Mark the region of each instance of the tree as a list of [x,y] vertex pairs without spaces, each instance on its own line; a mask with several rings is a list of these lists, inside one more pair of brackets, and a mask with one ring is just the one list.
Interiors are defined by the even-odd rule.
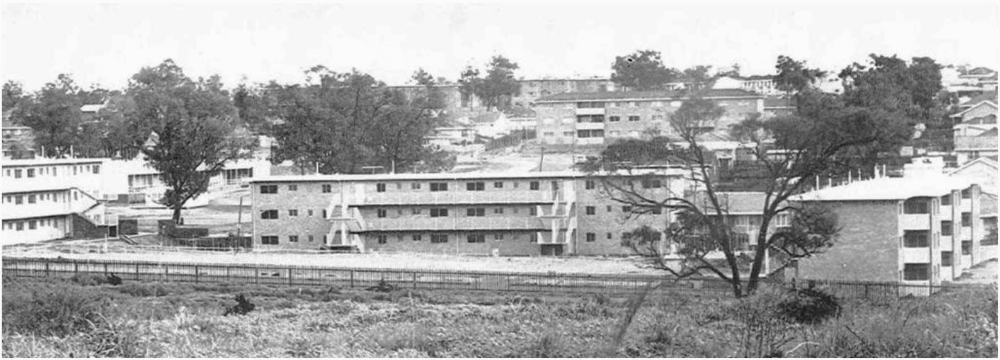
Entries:
[[238,114],[230,99],[229,94],[223,90],[219,78],[214,76],[208,79],[192,80],[184,74],[182,68],[169,59],[154,67],[144,67],[130,79],[127,94],[135,104],[127,118],[135,127],[150,126],[150,144],[140,149],[149,165],[161,173],[161,178],[168,188],[163,199],[165,204],[173,210],[173,221],[180,221],[182,208],[186,202],[207,191],[210,178],[220,173],[227,162],[250,157],[255,140],[244,131],[238,133],[237,124]]
[[480,78],[480,71],[468,66],[460,75],[460,90],[464,97],[473,95],[482,100],[487,109],[505,109],[510,106],[511,98],[520,94],[520,84],[514,76],[514,71],[520,67],[515,63],[501,55],[496,55],[486,66],[486,77]]
[[685,83],[689,84],[689,88],[695,90],[703,89],[710,86],[713,81],[713,76],[708,73],[711,71],[712,66],[702,65],[698,65],[684,70],[683,72],[685,80]]
[[[657,161],[665,161],[684,170],[684,178],[691,186],[681,194],[673,190],[666,196],[658,196],[630,182],[610,177],[602,181],[604,194],[613,200],[631,206],[635,215],[640,216],[664,209],[676,214],[676,220],[664,227],[666,236],[662,239],[649,228],[637,228],[622,242],[636,253],[647,257],[676,279],[710,274],[729,282],[736,297],[746,296],[757,290],[767,257],[779,264],[788,264],[792,260],[821,253],[834,242],[838,229],[835,216],[825,209],[796,202],[794,196],[805,191],[813,179],[830,171],[887,134],[881,130],[878,117],[866,109],[846,106],[835,97],[812,101],[823,104],[823,111],[766,119],[751,116],[732,131],[732,136],[750,146],[746,149],[763,171],[764,183],[760,208],[762,213],[756,239],[749,239],[756,247],[749,250],[739,250],[731,222],[729,195],[720,190],[714,176],[714,155],[699,142],[700,135],[713,126],[722,113],[716,104],[696,96],[684,102],[671,118],[671,125],[678,140],[659,138],[621,142],[609,146],[601,155],[583,167],[590,171],[631,172],[634,168]],[[672,266],[664,260],[668,244],[674,244],[683,260],[680,266]],[[792,218],[790,227],[777,231],[770,231],[771,224],[778,215]]]
[[846,80],[844,95],[848,104],[883,109],[889,112],[900,112],[912,119],[912,123],[935,121],[942,113],[937,95],[943,88],[941,81],[941,66],[929,57],[914,57],[909,64],[895,56],[890,57],[871,54],[869,66],[855,63],[841,71],[840,76]]
[[48,83],[26,104],[21,117],[24,125],[32,128],[35,136],[35,144],[45,149],[45,156],[63,157],[69,154],[75,145],[79,145],[81,138],[81,115],[80,108],[81,104],[77,95],[79,88],[68,74],[60,74],[55,82]]
[[423,141],[437,123],[433,110],[441,105],[435,103],[433,88],[428,86],[427,91],[408,94],[398,90],[391,90],[369,75],[355,71],[343,74],[332,72],[318,65],[306,75],[318,80],[307,86],[272,84],[267,90],[276,100],[270,112],[284,123],[274,127],[273,133],[279,145],[274,152],[273,161],[293,160],[303,172],[306,168],[318,167],[321,173],[362,173],[365,166],[378,166],[399,171],[412,170],[419,163],[432,155],[432,150],[423,145]]
[[4,112],[12,111],[14,109],[24,101],[26,97],[23,92],[22,85],[18,82],[11,80],[4,83],[2,90],[2,107]]
[[613,72],[610,79],[618,86],[630,91],[640,91],[663,90],[666,84],[675,81],[681,74],[675,69],[665,67],[662,61],[660,52],[652,50],[640,50],[630,54],[616,57],[612,67]]
[[431,86],[435,84],[435,79],[432,75],[428,73],[423,69],[419,68],[412,76],[412,80],[418,85],[427,86]]
[[790,93],[796,93],[814,85],[817,81],[826,75],[826,72],[815,68],[808,68],[805,61],[798,61],[790,57],[783,55],[779,55],[775,67],[778,74],[774,77],[775,87],[778,89]]
[[249,86],[242,82],[233,92],[232,99],[234,105],[237,109],[240,121],[248,128],[257,131],[265,131],[268,125],[267,118],[268,100],[260,86]]

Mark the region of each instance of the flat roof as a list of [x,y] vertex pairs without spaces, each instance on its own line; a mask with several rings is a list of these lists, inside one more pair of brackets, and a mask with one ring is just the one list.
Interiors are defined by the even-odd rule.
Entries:
[[585,101],[642,101],[665,100],[681,100],[689,98],[692,95],[700,95],[704,98],[708,99],[717,98],[763,98],[763,96],[753,92],[740,89],[710,89],[700,94],[676,90],[677,91],[633,91],[625,92],[619,91],[597,92],[569,92],[550,95],[537,99],[534,103],[551,103]]
[[949,176],[942,174],[922,174],[918,176],[895,178],[884,178],[855,182],[850,184],[832,187],[806,193],[798,196],[795,200],[808,201],[868,201],[891,200],[903,200],[916,197],[936,197],[948,194],[955,190],[964,190],[972,185],[973,181],[961,176]]
[[521,172],[513,173],[509,172],[495,173],[478,172],[460,173],[417,173],[395,174],[350,174],[328,175],[303,175],[269,176],[251,179],[250,183],[285,182],[347,182],[380,181],[431,180],[474,180],[497,179],[529,179],[580,178],[600,176],[613,176],[682,175],[682,171],[671,169],[659,169],[655,170],[641,170],[630,173],[622,173],[612,174],[608,173],[594,174],[572,171],[548,172]]
[[76,164],[102,163],[110,159],[102,158],[78,158],[64,159],[42,158],[36,158],[33,159],[4,160],[0,162],[0,166],[5,167],[41,166]]

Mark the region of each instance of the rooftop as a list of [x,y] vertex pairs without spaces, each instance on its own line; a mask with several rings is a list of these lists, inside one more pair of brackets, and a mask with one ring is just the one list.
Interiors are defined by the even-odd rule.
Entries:
[[942,174],[926,174],[919,176],[896,178],[881,178],[856,182],[850,184],[831,187],[799,195],[798,200],[807,201],[868,201],[891,200],[903,200],[915,197],[936,197],[945,195],[955,190],[963,190],[972,185],[972,180],[959,176],[949,176]]
[[997,114],[990,114],[990,115],[973,118],[962,122],[958,125],[970,125],[997,124]]
[[24,159],[10,160],[4,159],[0,164],[0,166],[7,167],[36,166],[62,165],[71,164],[81,164],[102,163],[110,159],[102,158],[78,158],[64,159],[42,158],[36,158],[34,159]]
[[989,101],[996,105],[998,93],[995,91],[991,92],[986,92],[974,97],[967,101],[960,104],[960,106],[966,107],[967,106],[973,106],[981,102],[985,101]]
[[[689,98],[692,93],[683,91],[639,91],[635,92],[572,92],[562,93],[541,97],[535,103],[558,102],[589,101],[615,101],[638,100],[677,100]],[[710,89],[701,94],[705,98],[762,98],[763,96],[753,92],[740,89]]]
[[[439,180],[470,180],[503,179],[561,179],[582,178],[596,176],[601,176],[601,174],[591,174],[573,171],[562,171],[560,172],[521,172],[513,173],[509,172],[493,173],[480,172],[462,173],[416,173],[394,174],[354,174],[320,175],[282,176],[270,176],[251,179],[252,183],[282,182],[350,182],[373,181]],[[640,176],[653,174],[666,175],[679,175],[683,172],[672,170],[651,170],[643,173],[636,172],[627,175]]]

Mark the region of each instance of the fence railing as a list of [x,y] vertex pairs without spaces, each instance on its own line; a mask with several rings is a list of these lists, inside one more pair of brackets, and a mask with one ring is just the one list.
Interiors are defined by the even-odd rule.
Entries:
[[[403,289],[426,289],[477,290],[507,292],[601,293],[611,295],[626,295],[641,292],[650,284],[660,283],[656,295],[697,295],[732,296],[730,284],[716,278],[673,280],[661,276],[639,275],[604,275],[586,274],[419,270],[376,268],[348,268],[304,266],[243,264],[184,263],[166,262],[3,257],[2,266],[4,276],[23,277],[55,277],[68,278],[80,274],[115,275],[126,281],[161,281],[303,286],[329,286],[365,288],[384,282]],[[841,298],[864,298],[868,299],[891,298],[909,295],[928,295],[938,291],[961,286],[921,286],[890,283],[819,281],[782,282],[768,279],[764,282],[786,286],[825,286]]]

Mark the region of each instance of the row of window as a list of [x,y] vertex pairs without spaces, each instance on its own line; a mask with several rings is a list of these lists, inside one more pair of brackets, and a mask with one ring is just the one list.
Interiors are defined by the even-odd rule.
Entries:
[[[594,133],[585,133],[578,131],[564,131],[560,133],[564,137],[574,137],[574,136],[582,138],[604,137],[617,138],[623,137],[638,138],[644,133],[650,136],[659,136],[663,134],[662,130],[653,128],[655,129],[647,129],[641,132],[637,130],[625,132],[614,130],[602,131],[600,136],[593,136]],[[556,133],[552,131],[544,131],[541,136],[549,138],[556,136]],[[713,128],[705,128],[705,131],[711,131]],[[584,134],[590,136],[580,136]]]
[[[59,172],[57,169],[64,166],[42,166],[40,167],[34,167],[10,169],[5,169],[5,176],[17,179],[24,177],[25,178],[34,178],[40,176],[58,176]],[[100,174],[100,164],[91,164],[89,165],[75,165],[68,167],[74,176],[80,173],[85,173]]]
[[[450,216],[450,208],[429,208],[429,214],[431,218],[444,217]],[[466,217],[485,217],[486,213],[486,208],[482,207],[476,208],[466,208]],[[260,218],[266,220],[272,220],[279,219],[279,211],[275,209],[270,209],[261,211]],[[384,218],[388,217],[389,210],[384,208],[376,209],[376,218]],[[587,215],[597,215],[597,206],[584,206],[584,213]],[[298,217],[300,213],[298,209],[288,209],[288,217]],[[501,207],[492,208],[492,213],[500,215],[505,214],[505,208]],[[537,216],[537,207],[528,207],[528,214],[531,216]],[[422,208],[412,208],[410,212],[414,215],[420,215],[424,212]],[[621,206],[622,213],[632,213],[633,209],[632,206]],[[650,209],[651,214],[662,214],[662,208],[655,207]],[[520,209],[513,207],[509,209],[511,214],[518,214]],[[314,216],[314,209],[306,210],[306,216],[310,217]],[[322,218],[327,218],[327,210],[323,208],[320,212]],[[606,205],[606,212],[613,212],[613,205]],[[404,215],[404,209],[397,209],[397,215]]]
[[27,230],[34,230],[40,227],[60,227],[63,225],[62,220],[56,219],[43,219],[39,220],[33,220],[11,221],[4,224],[4,230],[24,231],[27,227]]
[[[445,182],[429,182],[429,190],[433,192],[445,191],[449,191],[449,183]],[[466,191],[485,191],[486,186],[486,182],[466,182]],[[261,194],[278,194],[279,190],[279,185],[260,185],[259,189]],[[376,183],[376,192],[386,192],[388,188],[388,183]],[[540,181],[530,181],[528,184],[530,190],[541,190]],[[332,190],[332,184],[323,184],[321,187],[321,193],[330,193]],[[492,182],[492,187],[496,189],[501,189],[505,188],[505,181]],[[422,183],[415,183],[410,183],[410,190],[420,190],[422,187]],[[287,186],[288,191],[298,191],[298,187],[295,183]],[[516,182],[510,182],[512,188],[519,188],[520,183]],[[396,190],[402,190],[404,183],[396,183]]]
[[[618,122],[622,121],[622,116],[618,115],[607,116],[607,118],[603,115],[577,115],[576,123],[604,123],[606,118],[608,122]],[[628,115],[624,117],[630,122],[637,122],[642,120],[642,115]],[[662,114],[651,115],[650,120],[655,121],[661,121],[665,120],[665,116]]]
[[[486,243],[486,234],[478,234],[469,234],[465,236],[467,243]],[[280,245],[280,240],[279,236],[269,235],[261,236],[261,245]],[[430,243],[449,243],[449,235],[445,234],[432,234],[428,236]],[[374,236],[377,244],[387,244],[389,240],[389,235],[382,234]],[[424,240],[424,234],[414,234],[409,236],[412,241],[419,242]],[[298,243],[300,239],[299,235],[288,235],[286,239],[290,243]],[[501,241],[505,239],[506,234],[502,233],[493,233],[492,238],[496,241]],[[529,242],[534,243],[538,243],[538,237],[536,232],[528,235]],[[305,238],[307,242],[312,242],[317,238],[312,235],[307,235]],[[321,240],[324,244],[327,239],[327,235],[322,235]],[[516,235],[509,235],[512,240],[516,240],[520,237]],[[397,236],[399,241],[404,241],[404,236]],[[610,240],[610,232],[608,235]]]
[[682,103],[681,101],[672,101],[668,102],[664,101],[620,101],[616,102],[576,102],[576,108],[602,108],[609,107],[607,108],[626,107],[647,107],[651,106],[656,107],[663,107],[668,105],[672,107],[680,107]]
[[[29,204],[35,204],[41,201],[65,202],[66,196],[60,196],[56,193],[46,192],[48,193],[21,195],[3,195],[3,202],[7,204],[21,205],[26,202]],[[79,194],[73,190],[73,200],[78,200]]]
[[[920,198],[913,198],[905,200],[903,204],[903,214],[927,214],[931,213],[931,198],[926,198],[922,197]],[[948,206],[952,205],[952,196],[950,195],[940,196],[940,206]],[[968,188],[961,191],[961,197],[964,199],[971,199],[971,189]],[[939,212],[939,209],[935,208],[935,213]]]

